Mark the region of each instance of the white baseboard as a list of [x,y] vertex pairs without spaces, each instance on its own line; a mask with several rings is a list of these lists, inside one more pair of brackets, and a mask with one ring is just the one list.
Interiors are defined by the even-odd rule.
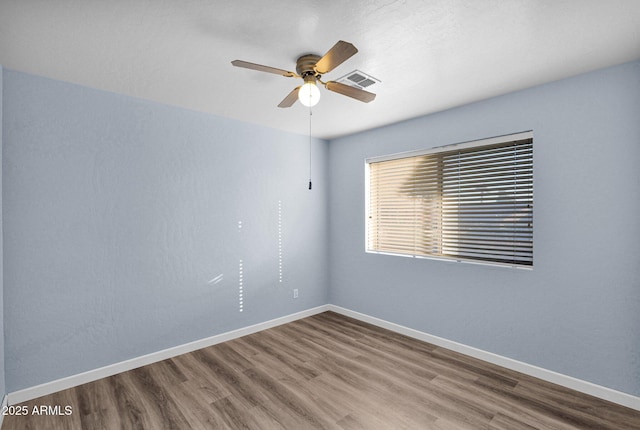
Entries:
[[324,312],[329,309],[329,305],[323,305],[318,307],[288,315],[264,322],[181,345],[103,367],[10,393],[5,397],[5,401],[10,406],[80,385],[160,361],[244,336]]
[[542,368],[492,353],[456,342],[403,326],[364,314],[334,305],[328,305],[328,310],[380,327],[451,350],[531,376],[553,383],[596,397],[640,411],[640,398],[626,393],[615,390]]
[[[4,395],[0,408],[1,411],[4,412],[6,406],[8,406],[8,395]],[[0,413],[0,429],[2,426],[4,415],[4,413]]]

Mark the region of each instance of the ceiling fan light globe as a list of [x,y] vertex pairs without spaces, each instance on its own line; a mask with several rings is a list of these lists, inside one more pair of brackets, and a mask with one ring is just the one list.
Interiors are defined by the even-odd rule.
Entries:
[[301,86],[298,92],[298,99],[304,106],[309,107],[315,106],[318,102],[320,98],[320,91],[315,83],[316,82],[307,82]]

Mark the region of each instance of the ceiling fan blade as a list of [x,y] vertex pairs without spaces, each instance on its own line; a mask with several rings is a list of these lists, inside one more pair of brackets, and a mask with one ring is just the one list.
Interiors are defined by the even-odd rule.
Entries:
[[275,68],[267,66],[240,60],[235,60],[230,63],[234,66],[239,67],[270,73],[276,74],[288,77],[299,77],[296,73],[282,69]]
[[326,89],[358,100],[363,102],[368,103],[374,100],[376,96],[376,94],[334,81],[330,81],[325,84]]
[[293,90],[282,100],[278,106],[278,107],[283,108],[287,108],[292,106],[298,99],[298,91],[300,87],[300,85]]
[[317,62],[315,68],[316,72],[322,75],[329,72],[358,52],[357,48],[353,45],[351,43],[340,40]]

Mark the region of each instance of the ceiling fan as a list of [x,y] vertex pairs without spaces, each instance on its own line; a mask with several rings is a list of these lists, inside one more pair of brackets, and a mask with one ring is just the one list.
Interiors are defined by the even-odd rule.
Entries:
[[297,99],[306,106],[314,106],[320,98],[320,92],[317,86],[317,82],[323,84],[327,90],[334,92],[368,103],[375,99],[376,95],[361,89],[333,81],[323,82],[321,76],[331,71],[358,52],[357,48],[350,43],[340,40],[322,57],[310,54],[299,57],[296,64],[296,73],[289,71],[240,60],[235,60],[231,62],[233,66],[281,75],[286,77],[303,78],[304,84],[293,89],[280,103],[277,107],[284,108],[291,107]]

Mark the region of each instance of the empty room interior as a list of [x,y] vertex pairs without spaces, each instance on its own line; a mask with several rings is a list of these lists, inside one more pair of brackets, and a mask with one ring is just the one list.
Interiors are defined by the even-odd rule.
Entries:
[[640,2],[633,0],[496,0],[212,1],[0,0],[0,129],[1,165],[0,388],[2,429],[554,429],[640,429]]

